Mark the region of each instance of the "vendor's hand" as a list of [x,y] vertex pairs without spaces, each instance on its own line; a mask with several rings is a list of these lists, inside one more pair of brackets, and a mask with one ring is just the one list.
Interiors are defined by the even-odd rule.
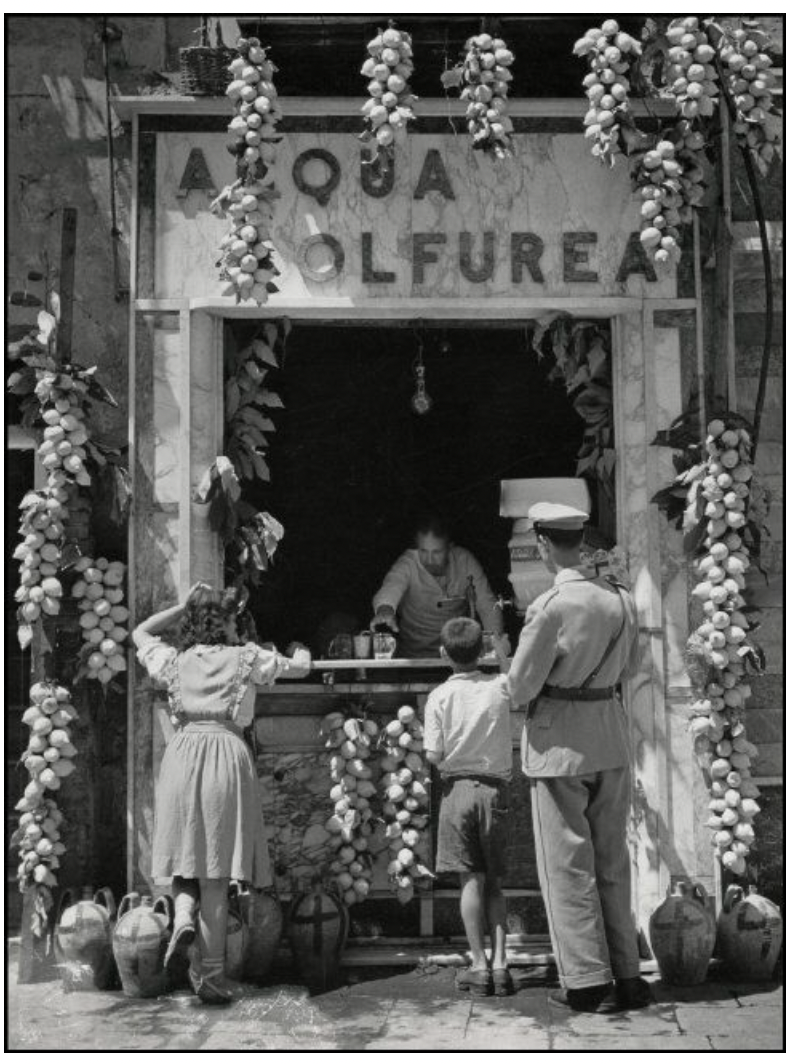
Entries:
[[286,655],[292,657],[299,650],[305,650],[309,652],[309,650],[306,645],[298,641],[291,641],[286,648]]
[[383,608],[378,611],[371,620],[370,625],[371,630],[375,632],[376,626],[384,624],[394,633],[398,633],[399,629],[396,618],[395,612],[390,608]]
[[303,668],[308,671],[312,668],[312,660],[311,653],[308,648],[301,645],[295,646],[290,656],[293,662],[298,666]]

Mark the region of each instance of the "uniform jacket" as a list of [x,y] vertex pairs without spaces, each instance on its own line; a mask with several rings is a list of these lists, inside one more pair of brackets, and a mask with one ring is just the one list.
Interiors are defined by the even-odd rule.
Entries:
[[544,684],[568,688],[579,687],[599,663],[625,615],[625,625],[616,645],[591,687],[603,688],[615,685],[635,668],[638,650],[638,624],[635,603],[624,587],[619,591],[604,578],[597,578],[581,567],[559,570],[552,588],[536,599],[528,609],[507,679],[513,703],[526,708],[535,700],[527,716],[522,741],[522,768],[531,777],[574,776],[627,765],[630,759],[625,711],[618,697],[594,702],[549,699],[540,695]]
[[[476,597],[476,606],[485,630],[501,631],[501,621],[495,597],[479,563],[471,553],[463,547],[451,545],[449,549],[446,591],[421,563],[417,549],[406,550],[397,560],[387,574],[381,587],[373,599],[374,611],[386,604],[397,612],[400,632],[399,651],[404,657],[433,656],[439,653],[440,632],[445,622],[453,617],[465,615],[467,611],[466,595],[469,577],[473,579]],[[458,599],[453,605],[438,606],[439,601],[446,598]]]

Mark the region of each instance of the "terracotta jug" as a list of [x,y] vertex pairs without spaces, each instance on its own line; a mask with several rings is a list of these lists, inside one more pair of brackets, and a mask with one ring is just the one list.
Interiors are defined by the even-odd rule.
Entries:
[[271,970],[281,938],[283,926],[283,913],[277,898],[270,892],[253,888],[239,894],[248,934],[244,966],[244,977],[254,983],[263,983]]
[[349,920],[347,909],[337,897],[324,891],[317,883],[311,890],[296,896],[291,905],[288,917],[288,931],[295,967],[307,986],[314,990],[325,990],[336,984],[339,978],[340,961],[348,932]]
[[61,896],[55,932],[56,958],[65,990],[70,991],[94,989],[107,990],[117,985],[117,971],[112,949],[112,924],[117,910],[111,890],[104,888],[91,895],[91,887],[84,887],[81,901],[75,901],[71,890],[65,890]]
[[225,961],[225,971],[228,978],[238,981],[242,980],[248,936],[247,926],[243,916],[241,900],[241,886],[234,881],[230,886],[226,938]]
[[164,957],[172,929],[173,911],[172,899],[165,895],[153,902],[151,897],[132,894],[124,897],[119,907],[118,918],[113,937],[113,949],[124,993],[131,997],[156,997],[169,990],[169,981],[163,965]]
[[729,974],[739,980],[749,982],[764,982],[772,979],[783,940],[783,922],[780,910],[774,903],[756,893],[753,887],[747,896],[740,885],[732,884],[726,890],[718,921],[717,952]]
[[714,916],[707,906],[707,896],[701,884],[682,880],[668,890],[667,897],[650,918],[649,927],[651,946],[664,982],[676,985],[695,985],[705,981],[716,938],[716,928]]

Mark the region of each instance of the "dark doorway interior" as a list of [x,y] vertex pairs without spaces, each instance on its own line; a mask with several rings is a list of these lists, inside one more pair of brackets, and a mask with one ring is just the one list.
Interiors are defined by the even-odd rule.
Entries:
[[[523,327],[389,327],[323,323],[294,325],[283,363],[270,380],[287,407],[279,413],[270,451],[271,485],[257,482],[249,492],[250,501],[275,515],[287,530],[272,567],[251,602],[261,637],[283,646],[294,637],[309,643],[315,651],[320,621],[338,610],[350,615],[361,628],[370,620],[370,600],[390,564],[409,543],[410,519],[420,509],[439,507],[453,518],[457,540],[478,556],[496,593],[508,594],[510,522],[498,517],[501,478],[573,476],[584,425],[567,398],[562,382],[548,382],[549,364],[537,361]],[[430,413],[418,417],[409,403],[415,391],[413,366],[422,339],[428,391],[433,403]],[[252,323],[235,323],[235,341],[243,343],[253,331]]]

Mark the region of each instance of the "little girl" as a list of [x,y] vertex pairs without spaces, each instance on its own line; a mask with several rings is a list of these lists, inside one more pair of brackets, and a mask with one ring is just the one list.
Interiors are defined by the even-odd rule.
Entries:
[[[220,592],[200,583],[192,587],[184,604],[159,611],[132,632],[139,659],[156,685],[166,688],[172,715],[179,727],[164,752],[157,784],[152,859],[152,878],[172,878],[176,918],[165,964],[169,968],[184,954],[196,935],[196,911],[199,898],[199,968],[193,960],[189,977],[198,996],[206,1003],[227,1003],[233,996],[223,976],[229,879],[243,880],[260,889],[272,883],[254,761],[241,733],[253,721],[256,687],[273,684],[279,676],[304,677],[310,672],[311,660],[308,649],[296,646],[290,658],[251,642],[239,643],[235,622],[239,604],[235,591]],[[178,619],[180,623],[175,647],[158,636]]]

